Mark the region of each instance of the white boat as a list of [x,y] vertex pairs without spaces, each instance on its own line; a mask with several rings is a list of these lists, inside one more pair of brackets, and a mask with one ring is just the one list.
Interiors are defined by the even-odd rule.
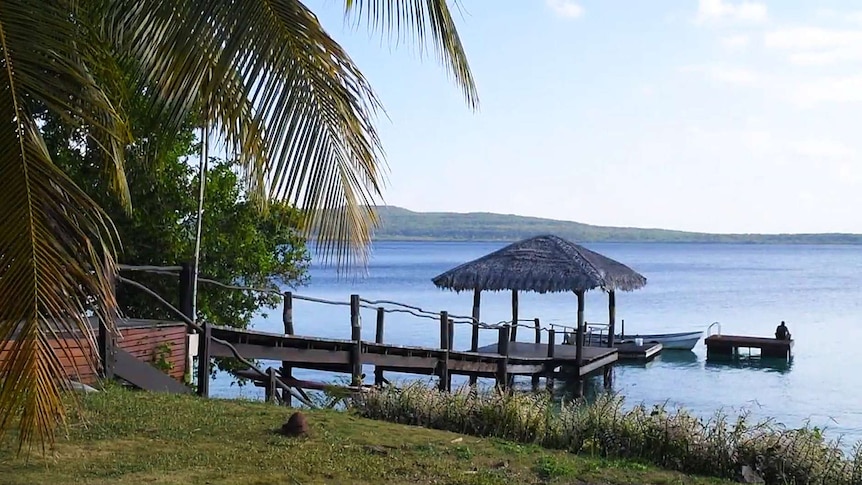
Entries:
[[657,334],[650,334],[624,335],[624,339],[621,335],[615,335],[615,342],[633,342],[637,339],[643,339],[643,344],[654,343],[662,343],[662,350],[692,350],[703,335],[703,331],[694,331],[690,332]]
[[[643,339],[643,344],[658,343],[662,343],[662,350],[692,350],[703,335],[703,331],[690,331],[690,332],[655,334],[634,334],[616,335],[614,339],[615,343],[632,343],[639,339]],[[599,346],[607,344],[607,338],[606,334],[598,334],[590,332],[585,336],[585,341],[586,345]],[[567,334],[568,340],[564,340],[565,343],[573,343],[574,339]]]

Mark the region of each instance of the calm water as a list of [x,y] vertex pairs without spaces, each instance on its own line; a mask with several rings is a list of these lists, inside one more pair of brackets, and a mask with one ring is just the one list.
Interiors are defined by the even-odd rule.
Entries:
[[[617,319],[625,319],[626,333],[704,330],[712,321],[720,321],[723,333],[771,336],[780,320],[786,321],[796,341],[791,365],[780,367],[753,364],[740,366],[707,364],[702,340],[692,353],[666,353],[647,365],[617,365],[615,372],[614,390],[624,395],[629,403],[666,403],[683,406],[706,417],[720,408],[731,413],[748,410],[756,417],[773,417],[790,427],[808,423],[827,428],[827,435],[853,441],[862,440],[862,380],[857,375],[862,366],[862,354],[858,350],[862,337],[862,248],[850,246],[822,246],[651,244],[587,244],[592,249],[625,263],[648,278],[645,289],[617,295]],[[504,246],[497,243],[376,243],[368,275],[360,279],[339,279],[332,270],[313,268],[309,285],[295,291],[299,294],[346,301],[353,292],[367,299],[385,299],[414,304],[430,311],[447,310],[455,314],[470,315],[473,295],[439,290],[429,280],[439,273]],[[300,334],[349,339],[349,309],[294,301],[295,331]],[[572,294],[523,294],[520,299],[521,318],[540,317],[544,323],[570,323],[576,320],[576,301]],[[385,340],[391,343],[433,346],[439,343],[439,325],[434,321],[398,314],[387,314]],[[510,318],[510,295],[483,294],[482,321],[494,322]],[[607,321],[607,303],[605,294],[595,290],[587,294],[586,319],[591,322]],[[260,389],[232,387],[229,378],[220,377],[212,386],[214,395],[260,397]],[[254,327],[261,330],[283,332],[279,309],[256,319]],[[456,325],[455,348],[469,348],[470,328]],[[373,339],[375,312],[363,311],[364,339]],[[323,380],[339,379],[337,375],[295,370],[296,377]],[[481,345],[493,343],[497,337],[493,331],[483,331]],[[518,338],[532,339],[531,331]],[[392,375],[399,380],[413,376]]]

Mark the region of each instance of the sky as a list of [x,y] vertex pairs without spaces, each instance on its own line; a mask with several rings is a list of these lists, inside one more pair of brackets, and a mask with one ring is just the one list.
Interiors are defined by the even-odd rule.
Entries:
[[461,0],[454,15],[476,81],[481,105],[475,112],[468,108],[455,84],[435,58],[407,45],[394,46],[363,28],[344,23],[343,2],[325,1],[310,4],[332,36],[350,53],[383,102],[387,114],[377,120],[388,165],[382,202],[418,211],[490,212],[536,216],[610,226],[654,227],[711,232],[862,232],[862,138],[857,127],[862,100],[862,1],[754,0]]

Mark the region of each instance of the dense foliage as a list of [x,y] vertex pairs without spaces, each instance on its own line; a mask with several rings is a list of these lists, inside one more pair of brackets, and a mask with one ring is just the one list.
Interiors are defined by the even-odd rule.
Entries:
[[[127,156],[126,172],[133,204],[131,211],[125,211],[111,192],[110,183],[81,128],[74,129],[45,113],[43,117],[43,135],[55,161],[81,188],[106,210],[116,226],[122,244],[118,262],[133,265],[175,266],[193,258],[198,200],[197,146],[191,125],[167,143],[144,131],[151,125],[141,112],[133,124],[141,149]],[[236,164],[229,161],[211,160],[206,179],[200,271],[202,276],[222,282],[258,288],[277,288],[282,285],[297,286],[305,280],[308,255],[300,229],[301,213],[283,203],[272,203],[265,213],[249,201],[238,176]],[[272,307],[281,301],[277,294],[232,290],[204,283],[199,286],[197,312],[199,321],[218,325],[247,328],[254,314],[262,307]],[[177,320],[175,314],[141,290],[121,284],[116,290],[120,310],[129,317]],[[135,272],[126,275],[154,290],[169,301],[178,303],[178,277],[170,275]],[[220,369],[234,368],[228,359],[218,359]]]

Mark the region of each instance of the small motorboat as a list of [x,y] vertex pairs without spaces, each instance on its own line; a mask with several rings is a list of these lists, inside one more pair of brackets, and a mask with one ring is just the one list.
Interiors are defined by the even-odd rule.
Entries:
[[690,332],[657,334],[615,335],[615,342],[624,342],[628,343],[633,342],[637,339],[642,339],[644,344],[655,343],[661,343],[663,350],[692,350],[703,335],[703,331],[694,331]]
[[[703,335],[703,331],[691,331],[687,332],[658,334],[633,334],[615,335],[614,343],[633,343],[639,339],[642,339],[643,344],[658,343],[662,344],[662,350],[686,350],[691,351],[699,341]],[[588,332],[585,336],[585,344],[592,346],[601,346],[607,344],[607,335]],[[574,338],[567,334],[568,340],[563,339],[565,343],[574,343]]]

